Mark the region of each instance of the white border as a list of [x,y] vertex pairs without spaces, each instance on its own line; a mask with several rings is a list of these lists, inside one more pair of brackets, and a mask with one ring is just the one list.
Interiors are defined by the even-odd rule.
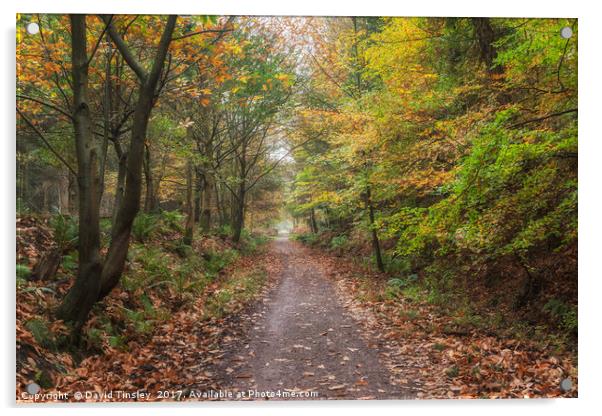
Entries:
[[429,0],[408,2],[377,0],[368,1],[350,0],[304,0],[300,2],[269,0],[253,0],[189,1],[183,0],[150,2],[146,0],[106,0],[90,3],[74,0],[63,0],[51,2],[43,2],[32,0],[19,1],[18,10],[23,13],[29,12],[62,13],[66,12],[109,13],[214,14],[225,15],[229,14],[246,15],[307,15],[340,16],[360,15],[369,16],[487,16],[510,17],[577,17],[583,8],[578,1],[567,1],[551,0],[544,2],[527,2],[523,0],[506,0],[497,4],[484,4],[485,2]]
[[[594,1],[558,0],[542,1],[508,0],[495,2],[460,0],[428,0],[403,2],[398,0],[305,0],[301,1],[253,0],[105,0],[94,2],[78,0],[62,0],[50,1],[20,0],[15,5],[2,3],[2,64],[0,68],[3,87],[0,101],[2,120],[0,193],[4,202],[1,206],[2,244],[1,252],[4,288],[0,289],[4,301],[1,307],[4,340],[1,344],[0,391],[2,402],[9,412],[55,414],[57,410],[64,414],[106,415],[108,411],[160,414],[174,413],[199,415],[205,413],[263,415],[267,413],[306,414],[329,414],[333,412],[364,416],[371,411],[400,414],[476,414],[507,415],[511,413],[567,414],[590,413],[601,405],[602,390],[600,357],[602,346],[600,331],[600,309],[598,305],[602,303],[602,291],[598,241],[602,237],[601,216],[601,192],[602,176],[597,168],[602,164],[602,118],[600,114],[602,67],[601,62],[602,16]],[[580,331],[579,354],[579,399],[553,400],[382,402],[344,402],[246,403],[208,403],[193,407],[175,405],[125,406],[105,405],[52,408],[48,406],[14,408],[14,282],[15,130],[15,16],[16,12],[64,13],[69,12],[92,13],[107,13],[305,15],[485,16],[532,17],[579,17],[579,224],[580,242],[579,265],[579,321]]]

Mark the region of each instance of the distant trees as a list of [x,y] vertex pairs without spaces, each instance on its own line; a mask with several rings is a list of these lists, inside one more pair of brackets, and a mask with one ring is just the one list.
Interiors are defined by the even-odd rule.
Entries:
[[232,71],[229,78],[220,90],[221,95],[204,104],[200,103],[191,115],[191,131],[198,153],[196,168],[198,187],[202,194],[203,207],[200,212],[201,227],[208,230],[210,219],[209,207],[214,189],[218,194],[220,189],[215,187],[216,181],[227,190],[227,195],[215,195],[223,204],[228,198],[229,212],[220,207],[222,216],[228,218],[227,222],[232,225],[232,240],[239,242],[244,225],[248,193],[284,159],[276,152],[285,148],[284,138],[278,137],[282,129],[278,124],[283,122],[287,107],[291,102],[294,93],[292,67],[286,61],[286,57],[276,50],[268,37],[260,34],[242,31],[234,33],[234,41],[239,49],[237,53],[225,57],[225,63]]

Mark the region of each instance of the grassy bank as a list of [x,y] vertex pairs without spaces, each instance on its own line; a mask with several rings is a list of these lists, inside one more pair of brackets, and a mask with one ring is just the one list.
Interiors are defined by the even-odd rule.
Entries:
[[417,268],[409,268],[403,258],[392,256],[385,250],[386,273],[375,273],[369,242],[355,235],[349,235],[326,230],[320,233],[296,233],[293,238],[309,246],[327,250],[330,254],[341,257],[361,269],[370,271],[369,275],[357,272],[358,294],[363,301],[403,303],[407,306],[403,312],[409,319],[418,314],[418,306],[413,309],[411,305],[431,305],[440,313],[452,319],[447,332],[467,334],[473,331],[532,342],[558,353],[576,353],[577,343],[577,310],[576,303],[568,301],[563,289],[553,285],[542,286],[538,294],[523,305],[516,301],[521,297],[523,280],[519,272],[514,279],[497,280],[495,270],[488,274],[455,264],[453,257],[447,260],[440,258],[423,264]]

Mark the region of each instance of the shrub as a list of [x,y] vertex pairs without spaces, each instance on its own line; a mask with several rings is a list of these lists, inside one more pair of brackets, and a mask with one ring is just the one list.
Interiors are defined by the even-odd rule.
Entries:
[[265,270],[259,270],[255,269],[242,274],[235,275],[219,290],[213,293],[207,301],[206,306],[206,317],[215,317],[219,318],[234,311],[239,307],[254,297],[265,282],[267,275]]
[[33,319],[26,322],[25,326],[32,334],[34,338],[38,344],[45,348],[53,348],[56,346],[55,339],[46,322],[40,319]]
[[403,297],[411,301],[415,302],[419,302],[423,300],[424,298],[424,294],[422,290],[422,289],[415,285],[411,286],[410,286],[403,289],[402,292]]
[[205,266],[207,273],[210,277],[215,277],[220,270],[224,269],[228,265],[238,258],[239,254],[236,250],[232,249],[226,249],[219,252],[212,252],[208,253],[206,260]]
[[168,227],[173,230],[181,232],[184,230],[182,224],[184,219],[184,215],[178,211],[161,211],[160,217],[162,222]]
[[101,245],[104,247],[108,247],[109,243],[110,245],[111,235],[112,223],[112,219],[108,218],[104,218],[100,220],[101,241]]
[[206,287],[208,280],[205,274],[201,272],[203,268],[202,261],[197,257],[190,257],[185,261],[181,262],[180,266],[175,270],[174,277],[174,286],[178,294],[181,298],[185,297],[189,298],[193,298],[195,294],[200,293]]
[[17,264],[16,267],[16,275],[17,279],[25,280],[28,279],[31,274],[31,270],[30,269],[27,265]]
[[173,251],[180,257],[182,258],[186,258],[190,257],[193,253],[193,250],[191,246],[185,243],[183,239],[177,241],[173,247]]
[[75,251],[63,256],[62,259],[62,264],[61,262],[62,267],[66,272],[73,273],[77,269],[78,265],[78,255],[76,251]]
[[151,284],[160,281],[171,280],[172,276],[170,267],[170,258],[166,253],[155,247],[139,246],[132,247],[129,254],[133,264],[130,273],[125,274],[123,278],[123,283],[125,290],[134,291],[139,288],[146,288]]
[[470,307],[464,307],[457,311],[458,315],[454,318],[452,322],[459,327],[467,329],[475,328],[479,328],[486,324],[486,323],[482,317],[474,312]]
[[229,224],[225,224],[220,226],[215,230],[215,234],[220,237],[224,238],[228,237],[233,234],[232,233],[232,228]]
[[228,306],[233,296],[233,292],[229,288],[224,288],[214,293],[207,303],[207,313],[213,317],[220,318],[228,312]]
[[411,261],[407,256],[385,256],[384,261],[386,270],[388,273],[395,274],[404,274],[408,273],[412,270],[412,266]]
[[251,254],[257,251],[260,246],[266,243],[269,239],[268,237],[262,234],[253,234],[247,233],[243,240],[244,244],[242,246],[242,252],[245,254]]
[[348,245],[348,237],[343,234],[333,237],[330,243],[331,250],[332,249],[337,251],[341,251],[345,249]]
[[297,234],[293,235],[293,239],[301,242],[308,245],[315,245],[319,242],[319,238],[318,234],[310,233],[303,233],[301,234]]
[[128,324],[139,334],[147,334],[151,332],[154,327],[154,322],[146,315],[145,310],[137,311],[131,310],[127,308],[122,307],[125,313]]
[[50,219],[49,224],[52,230],[55,241],[58,247],[62,251],[64,251],[77,246],[79,229],[76,218],[58,213]]
[[144,242],[149,239],[157,228],[157,217],[150,214],[140,213],[135,217],[132,227],[132,234],[135,239],[140,242]]
[[386,298],[391,299],[399,297],[403,293],[403,289],[416,282],[418,277],[416,274],[412,274],[405,278],[392,278],[388,280],[385,290],[384,294]]
[[569,305],[558,299],[552,298],[543,306],[543,310],[556,322],[558,327],[562,328],[567,334],[576,335],[578,327],[577,316],[577,307]]

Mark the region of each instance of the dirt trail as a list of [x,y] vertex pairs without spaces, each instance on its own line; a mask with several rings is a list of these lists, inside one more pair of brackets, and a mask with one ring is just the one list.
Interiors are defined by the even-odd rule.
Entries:
[[380,363],[378,347],[366,340],[359,327],[339,302],[332,283],[303,247],[280,236],[270,247],[272,255],[279,256],[283,266],[282,274],[277,284],[250,317],[253,323],[243,338],[232,345],[223,360],[221,370],[226,378],[225,387],[233,391],[245,392],[256,391],[254,399],[260,399],[263,391],[275,396],[270,399],[288,399],[287,394],[296,394],[298,399],[395,399],[410,398],[409,393],[401,388],[390,383],[390,372]]

